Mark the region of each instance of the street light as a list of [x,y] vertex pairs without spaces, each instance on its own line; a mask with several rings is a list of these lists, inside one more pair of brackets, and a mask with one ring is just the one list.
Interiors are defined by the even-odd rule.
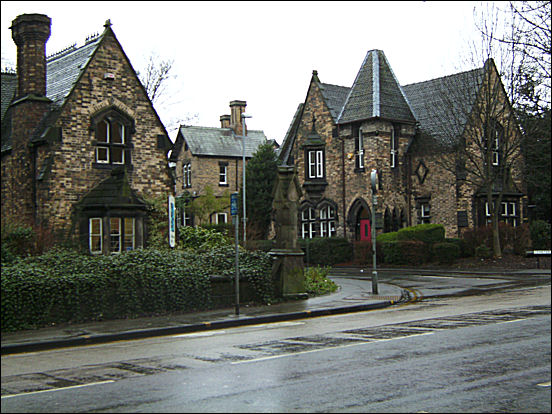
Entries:
[[243,186],[243,215],[242,219],[243,221],[243,236],[244,246],[245,248],[246,236],[246,187],[245,156],[245,141],[247,134],[245,119],[247,118],[251,118],[253,117],[244,113],[241,113],[242,125],[242,168],[243,176],[242,180]]

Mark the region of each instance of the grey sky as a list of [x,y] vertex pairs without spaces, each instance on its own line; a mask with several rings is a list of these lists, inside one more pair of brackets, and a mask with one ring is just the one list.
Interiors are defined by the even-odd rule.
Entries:
[[248,128],[263,130],[268,137],[281,143],[298,104],[304,101],[312,71],[316,69],[322,82],[351,87],[368,49],[382,49],[402,85],[447,75],[470,67],[461,67],[460,62],[471,42],[478,38],[474,24],[473,10],[480,2],[342,2],[114,2],[1,1],[2,47],[2,66],[15,66],[16,52],[9,28],[13,19],[24,13],[42,13],[52,18],[51,36],[47,44],[47,55],[52,54],[76,42],[79,47],[89,35],[102,32],[104,21],[111,19],[112,28],[135,69],[145,68],[147,57],[153,53],[163,59],[174,59],[174,76],[164,97],[155,107],[174,141],[175,131],[168,127],[176,119],[198,115],[188,124],[218,127],[220,115],[229,113],[229,101],[247,100]]

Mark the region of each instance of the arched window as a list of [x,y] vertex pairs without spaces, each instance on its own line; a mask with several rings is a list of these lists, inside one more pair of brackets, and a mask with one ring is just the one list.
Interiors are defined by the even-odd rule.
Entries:
[[316,216],[315,209],[311,206],[305,206],[301,212],[301,237],[305,239],[306,238],[312,238],[316,236]]
[[324,204],[319,210],[320,232],[320,237],[334,237],[336,233],[336,219],[335,208],[328,204]]
[[130,147],[131,135],[133,131],[133,121],[119,111],[111,109],[103,112],[93,117],[92,122],[94,130],[94,138],[93,142],[94,148],[94,166],[99,168],[109,166],[126,165],[130,165]]

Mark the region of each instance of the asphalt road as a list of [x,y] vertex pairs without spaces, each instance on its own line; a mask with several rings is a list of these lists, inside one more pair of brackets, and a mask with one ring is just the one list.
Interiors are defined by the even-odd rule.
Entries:
[[[435,297],[429,300],[379,310],[206,332],[7,356],[2,357],[2,412],[384,412],[550,412],[550,286],[496,286],[487,283],[479,285],[480,293],[461,297]],[[60,387],[47,390],[55,380]],[[466,282],[451,280],[452,284]]]

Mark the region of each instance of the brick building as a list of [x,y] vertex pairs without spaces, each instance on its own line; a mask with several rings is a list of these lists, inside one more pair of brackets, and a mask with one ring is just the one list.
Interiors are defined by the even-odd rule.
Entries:
[[50,34],[51,18],[41,14],[24,14],[14,19],[11,27],[13,39],[17,46],[17,74],[2,74],[2,156],[1,203],[2,218],[16,218],[27,223],[45,225],[64,235],[75,235],[93,253],[115,253],[144,246],[147,239],[147,209],[144,199],[173,194],[173,183],[167,163],[167,154],[172,145],[166,131],[123,49],[107,20],[102,33],[88,38],[81,47],[74,45],[49,57],[45,57],[45,46]]
[[[262,130],[248,130],[243,117],[247,101],[235,100],[230,102],[230,115],[221,115],[220,120],[220,127],[180,126],[169,160],[174,169],[177,196],[187,195],[194,198],[205,194],[208,186],[216,197],[239,191],[242,183],[243,139],[244,127],[246,132],[245,147],[245,156],[246,164],[260,145],[267,142],[267,138]],[[207,223],[202,223],[184,209],[179,212],[181,225],[218,224],[230,222],[229,206],[219,211],[213,211],[210,215]]]
[[[340,236],[358,240],[370,239],[372,198],[370,175],[373,168],[378,171],[379,185],[375,225],[380,233],[422,223],[439,223],[445,226],[447,237],[458,237],[465,228],[486,224],[490,216],[490,206],[497,202],[500,219],[516,225],[527,220],[527,200],[521,175],[521,157],[510,157],[508,166],[500,154],[506,154],[506,144],[519,140],[520,134],[494,63],[491,58],[481,68],[411,85],[400,86],[383,52],[379,50],[369,50],[351,87],[321,83],[317,71],[313,72],[305,100],[298,107],[280,149],[280,159],[283,164],[295,166],[304,192],[299,212],[300,236],[304,238]],[[476,180],[475,170],[491,164],[493,170],[487,175],[488,181]],[[481,149],[483,138],[494,134],[491,145]],[[492,94],[497,103],[492,110],[485,97]],[[486,186],[492,186],[492,202],[487,197]],[[490,158],[481,161],[481,153]],[[459,154],[464,154],[461,166]],[[471,158],[471,170],[466,165]]]

